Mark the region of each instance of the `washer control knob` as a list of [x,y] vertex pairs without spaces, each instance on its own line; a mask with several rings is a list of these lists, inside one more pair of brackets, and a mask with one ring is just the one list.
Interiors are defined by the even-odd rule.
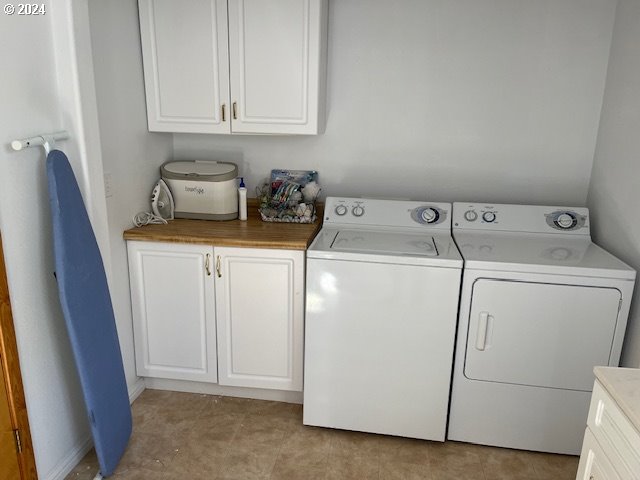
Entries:
[[464,213],[464,219],[470,222],[476,221],[478,217],[478,215],[476,211],[474,210],[469,210]]
[[496,213],[492,211],[486,211],[488,212],[484,212],[482,217],[485,222],[489,223],[493,223],[496,219]]
[[365,212],[364,208],[362,206],[358,205],[352,208],[352,214],[357,217],[361,217]]
[[335,207],[335,211],[336,215],[340,216],[344,216],[346,214],[348,210],[346,206],[342,204],[339,205]]
[[432,207],[429,207],[424,209],[421,213],[421,219],[425,222],[429,224],[437,222],[440,216],[438,210]]
[[577,222],[577,218],[573,214],[569,212],[564,212],[557,216],[555,223],[558,227],[564,229],[570,229],[575,226]]

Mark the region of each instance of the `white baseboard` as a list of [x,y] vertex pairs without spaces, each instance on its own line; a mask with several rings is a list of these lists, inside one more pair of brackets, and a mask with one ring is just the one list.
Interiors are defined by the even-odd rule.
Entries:
[[228,396],[285,402],[290,403],[302,404],[303,400],[303,392],[297,392],[263,389],[239,387],[221,386],[222,385],[199,382],[150,378],[145,378],[145,384],[147,389],[165,390],[192,393],[197,393]]
[[133,385],[128,387],[129,393],[129,397],[130,403],[133,403],[138,397],[146,388],[145,383],[145,379],[139,376],[136,381]]
[[66,476],[70,473],[89,451],[93,446],[93,442],[90,434],[79,442],[44,478],[44,480],[64,480]]

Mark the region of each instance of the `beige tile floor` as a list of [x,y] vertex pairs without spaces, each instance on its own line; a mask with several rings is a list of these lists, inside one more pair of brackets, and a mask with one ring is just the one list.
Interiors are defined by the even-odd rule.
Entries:
[[[130,444],[113,478],[117,480],[131,479],[140,480],[204,479],[209,480],[285,480],[346,480],[350,479],[409,480],[575,480],[578,457],[525,452],[453,442],[439,443],[303,426],[301,405],[226,397],[147,390],[133,403],[134,430]],[[98,469],[95,453],[91,451],[68,476],[66,480],[92,480]]]

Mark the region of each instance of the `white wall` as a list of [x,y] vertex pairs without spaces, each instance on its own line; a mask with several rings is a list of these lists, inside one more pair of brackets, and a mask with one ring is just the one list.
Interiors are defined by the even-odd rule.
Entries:
[[72,139],[59,145],[68,153],[86,201],[99,244],[108,260],[108,240],[106,236],[105,205],[100,176],[96,179],[95,171],[101,172],[91,60],[85,47],[88,19],[84,0],[58,0],[45,3],[47,13],[43,16],[0,16],[0,56],[4,64],[0,94],[0,226],[3,238],[13,313],[24,385],[39,477],[43,479],[61,478],[77,461],[88,445],[89,433],[85,410],[66,332],[59,306],[57,287],[53,276],[52,239],[43,149],[34,149],[12,152],[8,145],[12,139],[65,129],[69,130]]
[[150,210],[149,198],[153,184],[159,176],[159,166],[172,157],[172,138],[170,134],[152,134],[147,131],[146,112],[137,4],[136,0],[110,2],[90,0],[89,5],[91,24],[91,43],[93,54],[104,172],[111,177],[111,194],[107,198],[108,220],[112,273],[111,291],[128,386],[131,392],[141,385],[136,386],[135,364],[126,244],[122,237],[123,231],[132,227],[132,216],[137,212]]
[[[593,218],[592,222],[593,234],[597,242],[640,271],[640,215],[638,197],[640,187],[640,0],[619,0],[617,10],[604,101],[588,200]],[[640,290],[637,285],[624,346],[622,365],[640,368]]]
[[605,79],[616,0],[406,0],[391,2],[384,0],[337,0],[330,2],[329,39],[329,115],[326,134],[312,137],[193,135],[177,134],[173,136],[176,159],[209,158],[237,161],[252,190],[272,168],[317,168],[326,195],[379,195],[448,200],[497,201],[585,205]]

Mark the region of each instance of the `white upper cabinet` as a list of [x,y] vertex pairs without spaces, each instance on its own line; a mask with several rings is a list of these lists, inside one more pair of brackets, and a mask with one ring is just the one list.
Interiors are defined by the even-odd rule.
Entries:
[[141,32],[149,131],[212,133],[316,134],[324,131],[325,115],[327,14],[328,0],[139,0]]
[[234,110],[231,131],[241,133],[257,133],[312,134],[319,133],[324,124],[325,58],[327,3],[317,0],[229,0],[229,31],[231,99]]
[[149,131],[205,133],[229,133],[228,102],[229,93],[227,7],[227,0],[139,0],[140,20]]

